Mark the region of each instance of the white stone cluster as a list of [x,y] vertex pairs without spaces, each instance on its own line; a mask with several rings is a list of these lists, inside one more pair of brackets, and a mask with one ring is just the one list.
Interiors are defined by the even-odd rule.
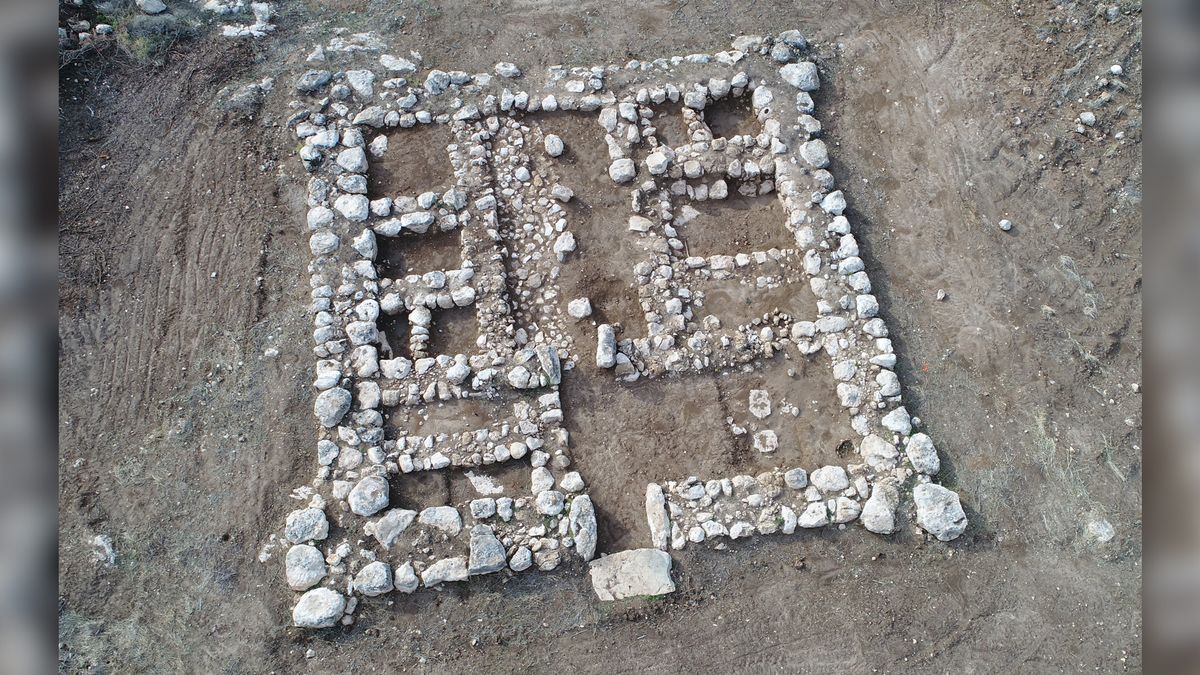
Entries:
[[[730,51],[588,68],[551,67],[539,84],[513,63],[498,63],[489,74],[422,69],[420,55],[392,56],[374,34],[339,35],[308,58],[315,67],[296,78],[296,113],[288,120],[309,178],[307,201],[318,439],[315,481],[293,495],[304,504],[286,519],[285,576],[299,596],[293,618],[298,626],[322,627],[350,621],[359,595],[405,592],[504,570],[551,569],[572,559],[591,560],[596,550],[596,519],[584,480],[572,467],[559,387],[564,371],[579,366],[612,369],[615,386],[644,377],[684,377],[694,372],[758,368],[773,354],[829,355],[841,404],[860,438],[850,465],[771,471],[755,476],[670,481],[647,487],[647,512],[656,548],[853,522],[883,535],[898,529],[901,498],[916,483],[917,523],[943,540],[959,535],[967,523],[955,494],[929,482],[939,469],[937,451],[904,407],[891,342],[833,176],[812,97],[821,79],[801,34],[790,30],[775,38],[739,37]],[[555,282],[578,246],[564,205],[575,197],[554,168],[573,140],[544,132],[528,113],[593,112],[607,145],[608,177],[631,197],[628,222],[616,224],[645,251],[623,271],[644,312],[645,332],[611,322],[596,325],[596,347],[574,344],[569,327],[593,315],[590,299],[563,297]],[[698,214],[690,203],[729,198],[775,194],[787,212],[783,227],[795,245],[694,256],[680,232]],[[453,141],[444,149],[454,184],[410,195],[368,196],[370,164],[389,155],[388,132],[425,125],[449,128]],[[392,503],[393,483],[414,472],[472,469],[517,463],[530,468],[529,485],[486,489],[481,478],[476,498],[410,511]],[[744,325],[726,326],[705,310],[704,282],[739,284],[755,292],[806,282],[818,300],[811,314],[798,317],[770,306]],[[460,261],[449,269],[411,270],[402,278],[383,278],[375,262],[382,238],[397,238],[412,247],[438,232],[458,237]],[[482,428],[451,434],[391,428],[384,418],[423,418],[430,406],[490,401],[500,413]],[[672,589],[669,558],[641,554],[591,567],[601,597],[644,586],[621,577],[621,569],[653,570],[655,589]],[[465,308],[473,312],[477,334],[473,353],[437,354],[430,347],[443,312]],[[748,97],[759,132],[718,138],[705,120],[705,109],[727,97]],[[751,394],[755,448],[769,454],[779,447],[771,417],[799,413],[794,404]],[[681,103],[689,137],[679,148],[662,143],[655,116],[669,103]],[[406,322],[407,344],[389,344],[380,317]],[[344,71],[323,67],[332,58],[348,62]]]
[[275,31],[276,26],[269,21],[274,13],[269,3],[265,2],[247,2],[243,0],[205,0],[201,8],[217,15],[226,17],[244,14],[248,8],[253,19],[250,23],[238,23],[222,24],[222,36],[236,38],[244,37],[261,38]]

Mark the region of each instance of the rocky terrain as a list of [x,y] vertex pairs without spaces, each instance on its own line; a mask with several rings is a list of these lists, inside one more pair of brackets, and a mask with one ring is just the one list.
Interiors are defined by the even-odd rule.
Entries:
[[[487,6],[165,6],[63,6],[60,174],[60,670],[338,671],[371,667],[462,671],[578,669],[915,670],[1136,670],[1140,668],[1141,488],[1140,7],[807,6],[801,9],[589,5],[574,11],[537,3]],[[779,36],[732,46],[772,66],[743,81],[706,73],[704,91],[639,88],[598,64],[652,73],[656,58],[728,51],[734,35]],[[491,125],[487,100],[464,101],[461,86],[515,107],[522,84],[563,89],[510,123]],[[755,168],[711,163],[717,139],[733,139]],[[793,92],[796,128],[769,124],[783,86]],[[315,114],[394,133],[327,133]],[[696,82],[699,60],[664,64],[679,82]],[[652,545],[672,551],[665,568],[649,551],[624,561],[618,552]],[[505,167],[479,174],[473,142]],[[859,330],[880,350],[847,360]],[[487,497],[491,490],[530,484],[529,498]],[[375,560],[374,546],[414,558],[404,565]],[[500,240],[520,256],[476,256]],[[762,152],[796,159],[763,172]],[[301,609],[292,593],[325,582]],[[523,475],[487,466],[530,461]],[[789,165],[815,188],[792,189]],[[813,607],[830,627],[812,636]],[[639,249],[662,259],[637,268]]]

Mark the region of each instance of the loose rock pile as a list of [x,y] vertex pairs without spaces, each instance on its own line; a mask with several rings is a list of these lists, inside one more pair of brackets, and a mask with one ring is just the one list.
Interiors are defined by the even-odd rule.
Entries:
[[[391,56],[373,33],[339,37],[309,57],[313,68],[296,78],[297,110],[290,120],[307,171],[311,304],[315,356],[316,480],[292,495],[303,504],[286,519],[286,579],[300,595],[293,618],[297,626],[322,627],[350,621],[358,599],[510,570],[547,569],[596,554],[596,519],[584,478],[573,470],[559,389],[563,371],[577,366],[610,369],[616,382],[758,366],[779,351],[831,357],[838,396],[861,440],[850,465],[772,471],[756,476],[681,480],[647,486],[647,514],[656,548],[861,521],[868,530],[886,535],[898,529],[901,494],[915,482],[924,488],[916,502],[918,523],[943,540],[959,535],[966,523],[954,493],[927,482],[939,470],[936,450],[903,406],[893,350],[847,217],[845,195],[835,188],[810,92],[819,86],[818,66],[803,58],[807,43],[793,30],[776,38],[738,37],[730,51],[590,68],[551,67],[539,84],[514,64],[498,63],[491,73],[422,71],[419,55]],[[644,337],[625,337],[624,325],[599,324],[595,346],[574,344],[567,327],[592,315],[591,299],[562,297],[554,282],[577,248],[563,204],[574,197],[553,166],[573,140],[544,132],[525,113],[593,112],[608,145],[608,178],[631,195],[627,231],[645,253],[629,269],[646,322]],[[678,232],[696,211],[684,203],[726,199],[731,193],[778,196],[794,246],[692,257]],[[388,131],[437,124],[453,134],[445,156],[454,173],[451,187],[369,199],[370,164],[388,153]],[[406,474],[518,464],[530,468],[529,491],[482,490],[477,498],[410,511],[391,503],[396,483]],[[705,311],[702,284],[715,279],[759,290],[806,282],[819,300],[812,316],[794,316],[767,306],[759,319],[728,327]],[[614,555],[591,563],[600,598],[671,592],[669,556],[648,551]],[[440,232],[458,237],[460,262],[451,269],[411,270],[401,278],[382,277],[376,263],[381,238],[399,238],[411,247]],[[480,429],[450,434],[391,428],[384,416],[482,400],[505,412]],[[474,353],[435,354],[429,341],[445,312],[469,307],[478,329]],[[727,97],[748,97],[761,132],[717,138],[703,116],[710,105]],[[754,434],[754,447],[767,454],[779,447],[771,416],[799,414],[793,405],[756,389],[749,400],[752,415],[765,427]],[[654,125],[658,106],[681,102],[689,139],[677,148],[663,143]],[[390,344],[378,321],[391,316],[408,324],[407,344]],[[359,61],[373,57],[378,67],[333,71],[325,66],[333,58]],[[653,580],[632,581],[621,569],[654,569]]]

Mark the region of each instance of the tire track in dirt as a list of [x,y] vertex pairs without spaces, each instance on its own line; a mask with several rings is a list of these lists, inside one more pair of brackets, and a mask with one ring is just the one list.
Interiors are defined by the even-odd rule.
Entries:
[[[284,224],[303,222],[299,206],[281,204],[274,172],[259,170],[260,163],[273,163],[273,129],[217,122],[208,94],[185,101],[188,89],[208,91],[209,80],[240,57],[218,42],[221,54],[203,48],[183,61],[177,81],[164,87],[159,78],[134,76],[125,82],[126,108],[103,108],[107,136],[124,139],[105,172],[89,166],[91,190],[113,198],[93,204],[90,216],[105,222],[110,276],[102,285],[82,288],[76,305],[65,306],[60,316],[62,448],[60,486],[61,536],[60,579],[72,624],[87,626],[91,617],[108,616],[109,648],[129,656],[159,646],[166,650],[157,661],[187,671],[188,638],[173,631],[179,625],[234,626],[241,615],[258,627],[236,641],[252,652],[268,644],[272,619],[283,611],[246,592],[274,574],[253,560],[262,536],[280,520],[295,465],[311,462],[306,446],[295,442],[310,429],[289,426],[274,434],[272,419],[305,420],[306,387],[284,363],[307,363],[305,342],[306,328],[299,311],[307,296],[298,272],[306,260],[299,230]],[[88,543],[94,533],[112,533],[119,564],[111,570],[92,563]],[[163,98],[155,89],[167,90],[167,122],[145,118],[129,100]],[[256,282],[266,267],[282,272],[265,309]],[[283,355],[275,362],[263,361],[261,342],[269,333]],[[149,602],[146,590],[176,588],[180,597]],[[267,327],[254,323],[266,311],[278,317]],[[86,503],[75,499],[81,489],[95,493]],[[233,655],[214,649],[213,658],[228,662]],[[72,516],[82,510],[97,515],[82,522]],[[66,204],[63,219],[83,218]],[[131,620],[138,630],[122,629]]]

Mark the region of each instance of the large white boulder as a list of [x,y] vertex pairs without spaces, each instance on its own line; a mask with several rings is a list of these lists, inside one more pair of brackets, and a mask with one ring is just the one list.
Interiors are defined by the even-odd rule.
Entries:
[[389,502],[389,485],[386,478],[379,476],[369,476],[364,478],[356,484],[349,494],[348,501],[351,511],[359,516],[371,516],[387,506]]
[[293,546],[289,549],[285,557],[285,565],[286,579],[290,588],[299,591],[307,590],[322,580],[327,575],[327,569],[324,557],[318,549],[310,545],[303,544]]
[[820,85],[818,70],[814,63],[805,61],[805,62],[787,64],[780,68],[780,75],[787,82],[801,91],[808,92],[817,90]]
[[918,525],[942,541],[950,541],[961,535],[965,530],[968,522],[957,493],[939,485],[931,483],[926,483],[914,487],[913,496],[916,507]]
[[325,628],[335,625],[345,610],[346,600],[343,595],[331,589],[322,587],[311,590],[303,594],[293,609],[292,616],[294,625],[304,628]]
[[601,601],[609,601],[641,596],[657,596],[674,592],[675,586],[671,578],[672,559],[667,552],[656,549],[636,549],[623,551],[590,562],[590,574],[594,590]]

